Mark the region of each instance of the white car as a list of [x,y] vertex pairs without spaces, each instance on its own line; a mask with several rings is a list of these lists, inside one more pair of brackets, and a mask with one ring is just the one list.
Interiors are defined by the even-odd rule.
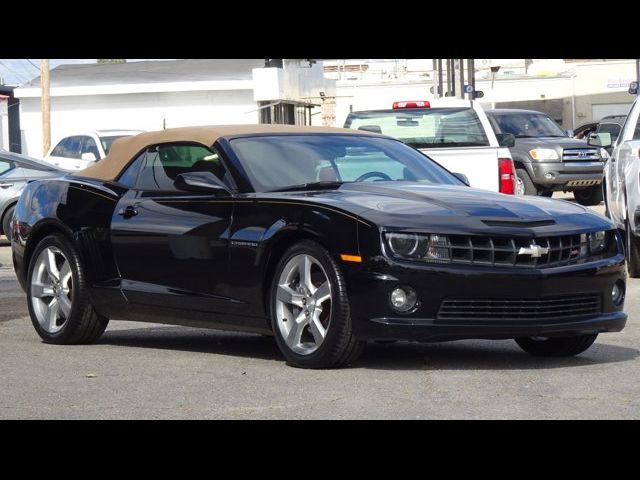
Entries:
[[344,128],[371,131],[394,137],[418,149],[450,171],[464,175],[470,186],[502,193],[515,194],[516,176],[513,160],[509,148],[515,144],[515,137],[511,134],[496,134],[493,129],[486,114],[480,105],[474,101],[450,98],[431,100],[394,102],[391,109],[381,110],[355,111],[350,113],[345,121]]
[[[614,144],[612,153],[604,168],[604,176],[603,183],[607,215],[612,219],[618,228],[624,230],[626,239],[626,245],[627,263],[630,276],[635,278],[640,277],[640,132],[640,99],[636,99]],[[589,144],[606,148],[612,145],[611,133],[606,132],[597,132],[590,135]],[[634,94],[638,93],[638,84],[634,81],[629,91]]]
[[80,132],[76,134],[68,135],[57,142],[49,151],[44,160],[52,164],[61,169],[72,171],[80,170],[87,167],[92,163],[103,158],[107,155],[112,144],[117,139],[123,137],[136,135],[144,131],[138,130],[99,130],[95,131]]

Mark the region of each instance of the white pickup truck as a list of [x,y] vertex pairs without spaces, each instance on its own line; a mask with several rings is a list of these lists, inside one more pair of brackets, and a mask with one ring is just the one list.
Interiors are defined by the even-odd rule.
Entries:
[[[631,108],[620,133],[615,141],[611,155],[604,167],[603,173],[604,177],[603,181],[604,195],[607,215],[612,219],[618,228],[624,230],[626,238],[626,250],[629,275],[635,278],[640,277],[640,98],[637,98]],[[606,148],[612,146],[611,134],[606,132],[599,132],[590,134],[589,145]],[[628,92],[638,94],[638,83],[633,81]]]
[[510,134],[495,134],[487,117],[481,106],[476,101],[449,98],[427,101],[412,101],[394,102],[392,108],[387,110],[375,110],[351,112],[346,119],[344,127],[381,133],[398,139],[416,148],[452,172],[464,174],[472,187],[514,195],[516,178],[513,160],[508,148],[514,145],[515,137]]

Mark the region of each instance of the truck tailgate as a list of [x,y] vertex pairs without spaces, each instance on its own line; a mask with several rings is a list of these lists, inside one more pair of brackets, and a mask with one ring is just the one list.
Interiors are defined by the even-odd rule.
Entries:
[[[498,148],[490,147],[462,147],[458,148],[447,148],[421,149],[419,150],[453,173],[462,173],[466,175],[472,187],[495,191],[499,191]],[[510,158],[510,155],[505,152],[504,158]]]

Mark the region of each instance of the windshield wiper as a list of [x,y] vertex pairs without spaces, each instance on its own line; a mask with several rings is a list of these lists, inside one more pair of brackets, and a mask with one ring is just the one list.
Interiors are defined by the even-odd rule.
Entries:
[[337,188],[341,186],[344,182],[340,181],[319,181],[317,182],[312,182],[284,187],[279,188],[267,191],[267,193],[272,192],[297,191],[299,190],[320,189],[328,189]]

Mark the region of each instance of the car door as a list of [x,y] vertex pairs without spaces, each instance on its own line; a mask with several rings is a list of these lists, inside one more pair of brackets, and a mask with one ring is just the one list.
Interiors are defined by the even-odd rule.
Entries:
[[611,200],[609,209],[611,217],[619,226],[623,226],[626,216],[626,193],[625,180],[630,167],[629,162],[631,156],[627,154],[629,149],[627,142],[631,140],[633,136],[640,111],[640,102],[636,101],[633,106],[618,137],[610,159],[611,165],[609,171],[612,177],[607,186],[611,193],[608,198]]
[[228,237],[234,203],[227,197],[179,191],[174,186],[173,182],[177,174],[192,171],[210,171],[233,188],[226,169],[218,153],[199,145],[163,144],[149,149],[141,154],[120,177],[119,182],[133,187],[119,200],[112,220],[111,235],[116,262],[121,276],[121,289],[132,306],[143,307],[136,310],[144,314],[144,305],[160,309],[160,314],[184,318],[189,316],[188,312],[225,313],[232,301],[227,295]]

